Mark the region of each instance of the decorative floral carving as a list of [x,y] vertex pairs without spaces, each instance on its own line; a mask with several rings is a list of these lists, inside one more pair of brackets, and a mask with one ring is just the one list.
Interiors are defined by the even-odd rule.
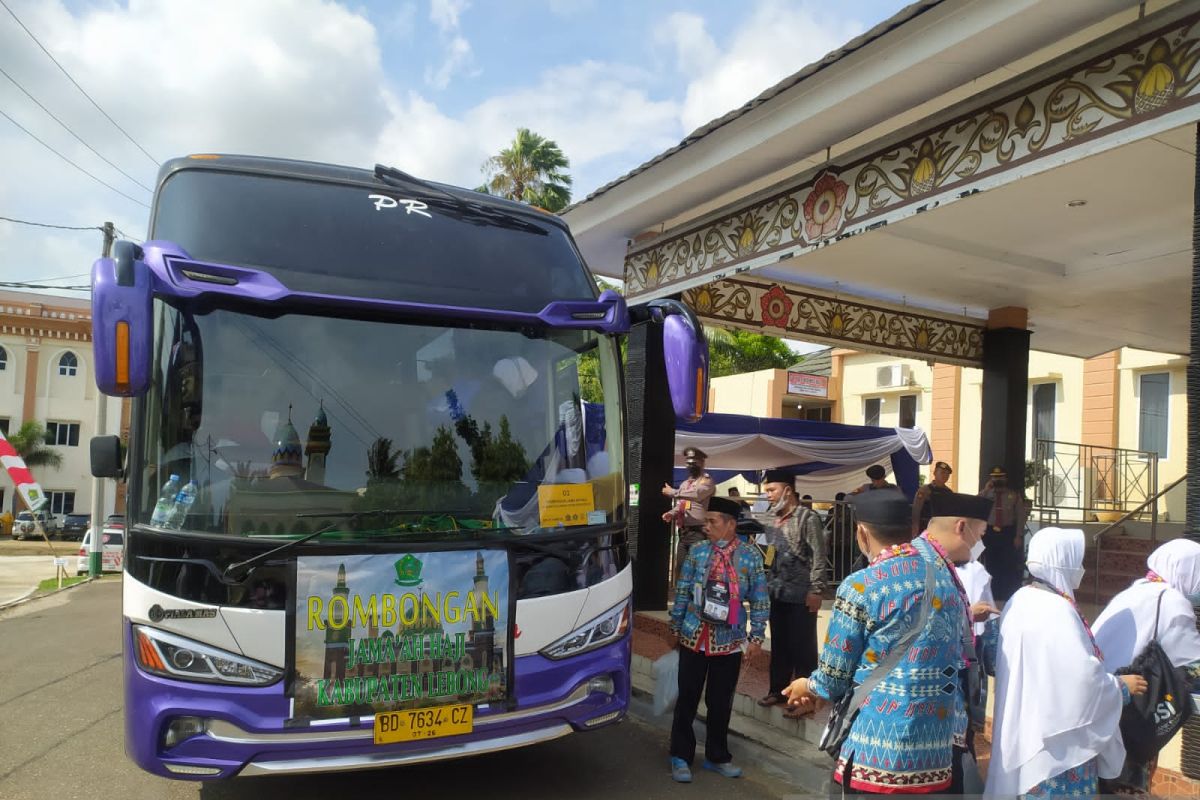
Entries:
[[787,326],[793,306],[793,302],[788,296],[787,292],[780,286],[776,285],[761,296],[760,301],[762,321],[765,325],[782,328]]
[[663,238],[626,257],[626,279],[631,296],[711,273],[729,274],[738,264],[776,252],[799,254],[884,222],[895,222],[917,212],[917,204],[934,195],[943,204],[967,193],[971,185],[986,175],[993,175],[1104,134],[1114,126],[1143,116],[1160,114],[1200,100],[1200,15],[1193,15],[1165,29],[1145,36],[1080,64],[1071,71],[1030,83],[1023,92],[967,113],[904,141],[892,143],[846,167],[823,167],[786,190],[699,227]]
[[975,366],[981,364],[983,327],[976,323],[892,310],[844,299],[835,299],[806,292],[798,288],[738,278],[718,281],[684,293],[684,299],[702,318],[718,323],[756,329],[767,327],[780,328],[799,337]]
[[827,172],[818,178],[803,204],[803,214],[805,225],[805,235],[809,241],[818,241],[836,233],[841,227],[845,202],[850,188],[834,174]]

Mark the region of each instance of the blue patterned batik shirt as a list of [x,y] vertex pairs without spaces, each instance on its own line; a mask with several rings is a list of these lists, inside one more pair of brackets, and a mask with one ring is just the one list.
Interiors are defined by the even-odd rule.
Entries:
[[926,560],[935,566],[935,589],[929,620],[898,665],[874,688],[861,709],[842,748],[834,777],[841,784],[848,771],[849,788],[875,793],[927,793],[943,791],[950,786],[953,745],[965,745],[967,719],[959,679],[966,662],[963,644],[968,628],[967,609],[948,565],[923,537],[846,578],[839,587],[817,671],[809,678],[812,692],[829,701],[836,701],[862,682],[916,621],[924,592]]

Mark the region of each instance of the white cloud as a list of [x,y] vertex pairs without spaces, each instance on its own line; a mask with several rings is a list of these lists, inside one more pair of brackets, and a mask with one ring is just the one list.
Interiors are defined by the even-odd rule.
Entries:
[[672,47],[676,55],[676,67],[679,72],[685,74],[704,74],[721,55],[716,43],[707,31],[705,20],[698,15],[682,12],[676,12],[668,16],[662,26],[657,28],[655,38],[658,44]]
[[430,18],[439,28],[444,33],[453,33],[459,30],[459,18],[469,5],[468,0],[431,0]]
[[401,4],[393,10],[390,16],[386,18],[384,25],[384,32],[391,38],[402,41],[411,40],[416,32],[417,14],[417,5],[415,0],[411,0]]
[[677,14],[679,27],[672,30],[681,66],[689,65],[685,70],[697,69],[698,74],[689,82],[683,106],[682,123],[689,132],[739,107],[774,84],[843,45],[863,31],[861,23],[820,16],[808,5],[782,0],[763,0],[755,8],[718,57],[697,64],[693,59],[706,50],[705,41],[708,36],[702,25],[696,31],[696,20],[685,14]]
[[430,67],[426,69],[425,76],[426,83],[436,89],[445,89],[456,75],[469,71],[473,62],[473,52],[470,42],[461,34],[460,17],[470,5],[466,0],[431,0],[430,19],[439,30],[445,53],[441,63],[437,68]]

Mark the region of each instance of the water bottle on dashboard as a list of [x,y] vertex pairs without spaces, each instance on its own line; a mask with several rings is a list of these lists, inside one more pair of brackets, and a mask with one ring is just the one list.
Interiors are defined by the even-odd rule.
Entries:
[[194,480],[189,480],[177,494],[166,527],[173,529],[181,529],[198,494],[198,487]]
[[165,527],[168,520],[180,487],[178,474],[171,474],[168,481],[162,487],[151,517],[151,524],[158,527]]

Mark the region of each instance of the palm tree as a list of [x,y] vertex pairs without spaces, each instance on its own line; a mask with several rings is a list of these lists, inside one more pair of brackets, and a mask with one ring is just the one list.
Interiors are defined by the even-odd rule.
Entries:
[[497,155],[488,159],[482,167],[488,181],[478,189],[484,192],[535,205],[552,212],[558,212],[570,204],[570,186],[573,179],[564,171],[570,167],[568,159],[556,143],[525,128],[519,128],[512,143]]
[[368,451],[368,469],[367,474],[369,482],[395,480],[399,477],[399,470],[397,464],[400,454],[392,449],[392,440],[385,437],[379,437],[373,442]]
[[[61,453],[47,446],[45,429],[42,424],[36,421],[27,421],[14,433],[6,437],[10,443],[31,470],[37,467],[49,467],[56,470],[62,468],[63,458]],[[14,492],[12,509],[15,515],[18,509],[18,494]]]

